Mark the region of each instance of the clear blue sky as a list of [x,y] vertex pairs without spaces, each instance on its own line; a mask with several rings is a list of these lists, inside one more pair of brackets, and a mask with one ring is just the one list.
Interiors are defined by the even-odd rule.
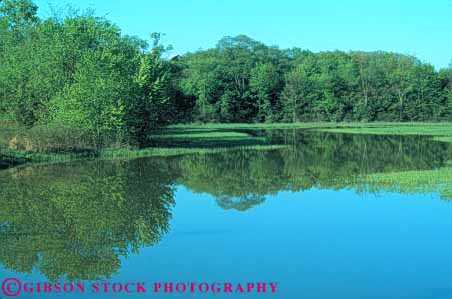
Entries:
[[[438,68],[447,66],[452,60],[452,0],[371,0],[307,0],[285,0],[274,1],[258,0],[164,0],[61,0],[57,4],[71,3],[80,8],[94,8],[97,14],[105,16],[120,26],[125,34],[136,35],[148,39],[150,32],[162,32],[166,34],[164,42],[174,45],[174,53],[180,53],[213,47],[220,38],[227,35],[245,34],[269,45],[277,45],[281,48],[298,47],[314,51],[331,50],[382,50],[399,52],[414,55]],[[51,0],[34,0],[40,7],[40,15],[49,13],[49,3],[57,3]]]

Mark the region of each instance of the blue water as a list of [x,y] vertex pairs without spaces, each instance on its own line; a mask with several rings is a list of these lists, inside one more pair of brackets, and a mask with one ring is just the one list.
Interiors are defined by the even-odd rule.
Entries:
[[[220,282],[277,281],[278,285],[276,294],[251,293],[246,295],[216,294],[160,294],[142,295],[95,294],[97,298],[283,298],[452,298],[452,203],[441,201],[436,194],[416,195],[406,195],[387,193],[375,195],[347,190],[336,191],[313,189],[302,192],[281,192],[268,198],[266,202],[245,212],[219,209],[211,195],[194,193],[178,185],[170,232],[156,246],[140,249],[138,253],[121,259],[122,266],[119,272],[112,277],[111,281],[180,282]],[[46,281],[45,277],[36,272],[25,275],[4,269],[0,270],[1,277],[16,277],[24,281]],[[28,294],[20,298],[50,298],[37,294]],[[93,294],[77,294],[77,298],[91,298]],[[50,296],[60,298],[62,294]]]
[[[233,150],[222,153],[139,159],[128,161],[97,161],[19,168],[0,172],[0,284],[8,278],[17,278],[23,283],[54,282],[85,283],[88,291],[71,293],[42,293],[22,291],[18,298],[156,298],[163,299],[186,298],[377,299],[395,299],[452,298],[452,182],[430,172],[430,180],[419,185],[395,186],[377,182],[370,186],[360,179],[376,173],[415,171],[421,172],[450,167],[452,150],[448,144],[417,137],[377,136],[355,136],[335,134],[295,135],[297,139],[287,141],[287,147],[268,150]],[[153,292],[153,283],[230,283],[234,285],[252,283],[277,283],[275,293],[271,293],[268,284],[266,293],[201,293]],[[94,282],[144,283],[147,293],[92,293],[89,287]],[[272,132],[275,140],[287,140],[276,133]],[[7,298],[4,290],[0,290],[0,299]]]

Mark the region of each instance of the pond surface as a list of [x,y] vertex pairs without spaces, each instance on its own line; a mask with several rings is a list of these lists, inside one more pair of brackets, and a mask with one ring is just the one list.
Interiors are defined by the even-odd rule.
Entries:
[[[451,167],[452,149],[448,143],[434,142],[425,137],[379,136],[336,134],[293,130],[255,131],[280,147],[272,149],[237,149],[211,154],[199,154],[160,158],[156,157],[126,161],[94,161],[19,168],[0,171],[0,282],[7,278],[16,278],[23,282],[86,282],[103,280],[113,282],[145,282],[148,286],[155,282],[226,282],[235,284],[253,282],[277,282],[276,293],[176,293],[141,294],[107,293],[52,293],[22,292],[19,298],[326,298],[452,298],[452,203],[452,179],[437,181],[435,174]],[[397,172],[413,175],[413,184],[389,186],[387,182],[368,179],[375,174],[383,175]],[[416,176],[426,172],[430,175],[421,189]]]

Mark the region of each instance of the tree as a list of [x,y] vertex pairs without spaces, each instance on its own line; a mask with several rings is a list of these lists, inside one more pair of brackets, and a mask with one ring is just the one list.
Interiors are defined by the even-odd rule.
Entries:
[[[223,37],[214,48],[181,55],[173,59],[166,59],[165,55],[170,48],[160,45],[160,34],[153,34],[151,47],[145,40],[121,34],[121,28],[104,18],[97,17],[92,13],[74,13],[38,19],[36,5],[30,0],[5,0],[0,3],[0,117],[12,119],[28,128],[45,127],[58,134],[81,136],[84,140],[82,149],[119,145],[142,146],[152,145],[152,137],[158,129],[171,123],[192,121],[211,122],[340,121],[436,121],[450,118],[452,106],[449,70],[438,72],[430,65],[412,56],[387,52],[354,52],[330,51],[315,53],[297,48],[282,50],[274,46],[268,46],[245,35]],[[80,149],[80,146],[69,145],[68,150]],[[65,150],[60,145],[48,150]]]
[[[194,119],[205,121],[228,122],[249,122],[264,117],[262,114],[271,114],[273,109],[278,109],[278,94],[282,88],[281,77],[287,66],[288,59],[283,52],[276,48],[267,46],[244,35],[233,37],[225,37],[219,41],[214,49],[187,54],[182,58],[184,69],[181,84],[184,94],[188,97],[193,97],[195,102]],[[264,97],[270,97],[272,109],[261,109],[261,115],[258,118],[259,108],[269,103]],[[258,67],[256,65],[268,65]]]
[[[126,130],[125,121],[127,108],[136,97],[138,91],[133,79],[138,70],[138,58],[141,53],[141,43],[127,37],[122,37],[118,27],[107,21],[89,15],[66,18],[62,24],[57,24],[60,28],[60,40],[56,41],[59,45],[60,52],[55,55],[57,60],[61,60],[58,68],[62,74],[58,77],[62,82],[54,87],[55,91],[45,103],[45,114],[39,118],[39,123],[66,127],[79,128],[95,148],[104,146],[111,142],[128,142],[129,134]],[[76,45],[71,47],[72,42]]]
[[271,63],[259,63],[251,70],[250,79],[250,89],[257,103],[257,113],[256,122],[271,122],[276,120],[276,114],[279,109],[278,104],[279,93],[281,92],[282,84],[281,76],[274,65]]
[[30,1],[8,0],[1,5],[0,30],[6,37],[0,41],[2,45],[0,52],[2,66],[0,70],[0,113],[5,114],[13,114],[18,122],[30,128],[36,126],[77,129],[90,146],[97,148],[114,144],[128,144],[142,146],[148,144],[150,136],[154,130],[172,120],[169,111],[174,87],[170,63],[161,57],[167,49],[159,45],[159,34],[153,34],[154,43],[152,49],[146,53],[147,43],[141,39],[122,35],[120,28],[105,19],[96,17],[92,13],[72,14],[58,18],[38,19],[35,15],[37,7]]
[[439,77],[441,89],[442,97],[443,100],[441,106],[442,108],[441,115],[444,119],[449,121],[452,120],[452,64],[451,62],[451,66],[448,68],[440,70],[438,77]]
[[39,7],[30,0],[3,0],[3,3],[0,3],[0,16],[6,18],[8,23],[10,27],[17,27],[38,22],[37,11]]
[[308,62],[299,66],[286,75],[285,86],[282,95],[282,103],[284,116],[284,120],[294,122],[312,120],[313,116],[311,112],[319,94],[317,90],[319,82],[318,81],[319,77],[315,72],[316,64],[315,60],[313,58]]
[[126,122],[127,130],[133,139],[140,146],[144,146],[149,144],[152,133],[162,126],[171,121],[169,111],[170,107],[171,81],[171,67],[169,62],[162,59],[162,54],[171,49],[160,46],[160,33],[152,33],[153,42],[153,46],[149,52],[141,55],[138,70],[134,78],[134,83],[137,84],[138,92],[136,96],[130,100],[130,102],[126,109]]

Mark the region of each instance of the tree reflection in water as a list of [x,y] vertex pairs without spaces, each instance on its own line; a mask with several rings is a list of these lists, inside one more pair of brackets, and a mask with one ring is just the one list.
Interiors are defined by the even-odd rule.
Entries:
[[[5,267],[14,271],[29,273],[35,268],[52,280],[63,278],[70,280],[91,280],[109,277],[120,269],[120,258],[145,246],[156,244],[169,229],[172,208],[175,204],[174,193],[176,185],[183,185],[195,193],[207,193],[215,197],[219,208],[244,211],[265,202],[266,197],[285,190],[295,192],[315,187],[332,189],[351,188],[365,191],[369,182],[365,179],[368,175],[434,169],[444,167],[451,158],[450,144],[433,142],[424,137],[374,136],[316,133],[292,130],[275,130],[259,133],[268,137],[276,144],[287,144],[285,148],[272,150],[233,150],[221,153],[188,155],[168,158],[151,158],[117,162],[107,161],[86,162],[12,169],[0,172],[0,261]],[[372,190],[389,187],[376,180],[372,180]],[[447,190],[451,190],[452,182],[446,180]]]

